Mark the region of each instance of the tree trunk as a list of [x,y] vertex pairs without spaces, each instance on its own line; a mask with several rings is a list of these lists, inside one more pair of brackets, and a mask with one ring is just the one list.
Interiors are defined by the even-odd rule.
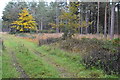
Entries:
[[[59,9],[58,11],[59,7],[58,9],[58,3],[57,1],[56,12],[56,24],[59,25],[59,17],[58,19],[59,13]],[[59,28],[57,26],[56,31],[56,33],[59,33]]]
[[[56,22],[56,24],[59,25],[59,20],[57,15]],[[57,26],[56,31],[56,33],[59,33],[59,28]]]
[[38,22],[38,29],[41,30],[41,22]]
[[88,22],[89,20],[88,15],[88,11],[87,10],[88,10],[86,6],[86,23],[87,23],[86,30],[86,35],[88,32],[88,26],[89,28]]
[[85,31],[86,29],[86,34],[88,34],[88,27],[86,27],[86,28]]
[[[119,11],[117,11],[116,14],[116,22],[115,20],[116,24],[116,33],[118,36],[119,30],[118,32],[119,27],[118,23],[119,25],[118,18],[119,17],[118,14]],[[118,7],[117,8],[118,10]]]
[[98,10],[97,21],[97,34],[99,34],[99,8],[100,2],[98,0]]
[[[111,16],[110,16],[111,15],[111,10],[109,9],[109,18],[108,18],[108,34],[110,35],[110,26],[111,26]],[[110,4],[110,3],[109,3]],[[110,8],[110,7],[109,8]]]
[[43,30],[43,23],[41,19],[41,25],[40,30]]
[[119,1],[117,8],[118,6],[118,36],[120,39],[120,3]]
[[[56,22],[56,24],[59,25],[59,20],[57,15]],[[56,33],[59,33],[59,28],[57,26],[56,31]]]
[[[81,25],[84,20],[83,13],[81,9],[81,13],[80,17],[81,15],[81,21],[80,23]],[[81,27],[80,30],[81,34],[83,34],[83,27]]]
[[83,27],[81,27],[81,35],[83,32]]
[[111,26],[110,35],[110,39],[113,39],[114,37],[114,29],[115,17],[115,3],[113,2],[111,9]]
[[105,17],[104,20],[105,18],[104,22],[105,20],[104,25],[104,37],[107,38],[107,4],[106,2],[105,13]]

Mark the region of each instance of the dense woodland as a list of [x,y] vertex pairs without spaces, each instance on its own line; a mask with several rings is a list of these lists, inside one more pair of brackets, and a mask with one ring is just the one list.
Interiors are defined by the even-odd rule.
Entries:
[[[11,27],[11,23],[17,20],[20,15],[18,14],[25,8],[27,9],[29,14],[33,16],[35,23],[36,21],[37,31],[35,32],[50,32],[54,33],[57,32],[57,33],[61,32],[65,32],[73,34],[73,33],[86,34],[104,34],[105,37],[107,37],[107,34],[111,35],[111,39],[113,38],[114,34],[117,34],[118,36],[120,29],[119,31],[120,11],[120,3],[118,2],[68,2],[70,3],[64,2],[53,2],[49,3],[45,2],[9,2],[5,8],[5,9],[3,12],[3,18],[2,16],[3,22],[2,21],[3,27],[2,31],[13,32],[14,34],[15,30],[12,28]],[[21,31],[16,31],[19,32]],[[25,31],[28,32],[30,31]],[[20,25],[22,25],[21,23]]]

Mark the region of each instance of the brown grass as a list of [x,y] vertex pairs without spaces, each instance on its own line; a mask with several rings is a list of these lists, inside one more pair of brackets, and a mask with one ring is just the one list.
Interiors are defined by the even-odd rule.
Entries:
[[40,35],[39,34],[38,39],[44,39],[53,38],[57,38],[62,37],[62,34],[64,33],[44,33]]
[[[103,39],[104,41],[105,38],[103,34],[98,34],[100,35],[94,34],[77,34],[73,37],[77,39],[86,38],[92,38],[90,39],[94,38],[99,39]],[[110,40],[110,35],[107,35],[107,38],[105,39]],[[118,38],[118,35],[114,35],[114,38]]]
[[[57,38],[62,37],[63,33],[42,33],[36,34],[32,34],[26,33],[29,35],[35,36],[37,38],[33,39],[25,37],[21,37],[21,38],[26,39],[29,41],[31,41],[37,43],[38,43],[40,39],[44,40],[50,38]],[[102,34],[96,35],[98,34],[75,34],[75,36],[73,38],[79,39],[84,38],[92,38],[90,39],[95,38],[105,40],[106,40],[104,37],[104,35]],[[107,40],[111,40],[110,39],[110,35],[107,35]],[[118,35],[114,35],[114,38],[118,38]]]
[[25,37],[21,37],[19,38],[25,39],[32,42],[37,43],[38,43],[38,40],[36,38],[34,39],[29,38]]

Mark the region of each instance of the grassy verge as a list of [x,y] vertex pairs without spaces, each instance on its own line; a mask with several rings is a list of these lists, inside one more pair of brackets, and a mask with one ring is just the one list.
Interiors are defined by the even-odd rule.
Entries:
[[[0,80],[2,77],[2,50],[0,50]],[[0,47],[0,49],[1,49],[1,48]]]

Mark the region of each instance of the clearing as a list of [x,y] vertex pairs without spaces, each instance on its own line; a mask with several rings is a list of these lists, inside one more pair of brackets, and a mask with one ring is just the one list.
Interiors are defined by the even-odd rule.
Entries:
[[102,70],[94,68],[90,69],[86,69],[85,66],[80,63],[80,61],[73,60],[68,56],[75,57],[79,58],[81,57],[76,55],[78,54],[71,53],[58,48],[54,48],[56,47],[49,45],[37,46],[39,45],[35,43],[27,40],[26,39],[22,39],[13,35],[5,34],[1,34],[3,35],[2,38],[4,42],[4,48],[2,56],[2,78],[117,78],[117,76],[113,75],[109,75],[105,74]]

